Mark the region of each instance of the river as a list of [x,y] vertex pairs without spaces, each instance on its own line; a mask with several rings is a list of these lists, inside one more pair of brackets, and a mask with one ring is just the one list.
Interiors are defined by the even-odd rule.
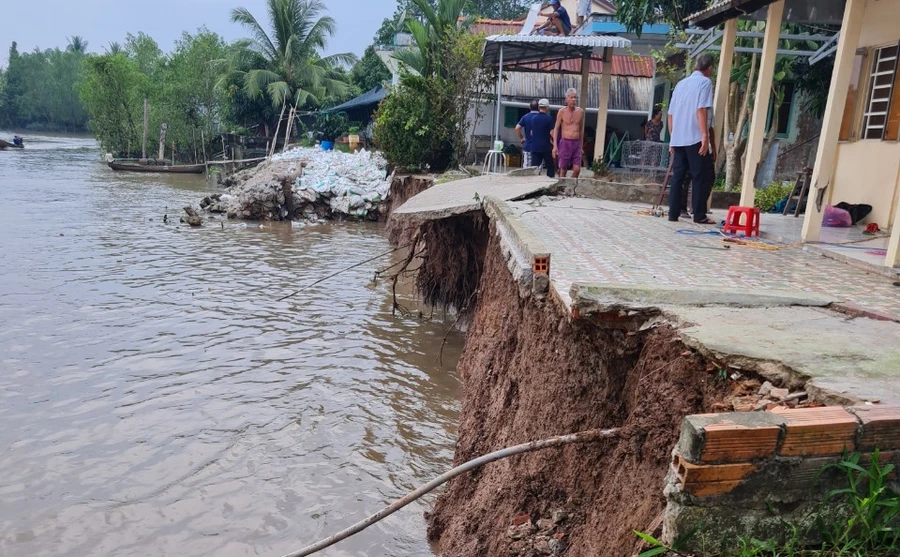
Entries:
[[[389,288],[371,283],[374,271],[393,262],[389,257],[348,271],[281,303],[278,298],[349,265],[390,249],[380,225],[336,224],[305,226],[213,221],[196,230],[177,223],[180,208],[216,189],[202,177],[115,174],[101,162],[99,148],[92,139],[29,135],[27,149],[0,153],[0,556],[280,556],[345,527],[451,467],[460,390],[454,368],[463,341],[451,334],[441,364],[436,358],[451,319],[429,322],[392,315]],[[418,502],[359,535],[321,553],[328,556],[429,555],[423,517],[429,502]]]

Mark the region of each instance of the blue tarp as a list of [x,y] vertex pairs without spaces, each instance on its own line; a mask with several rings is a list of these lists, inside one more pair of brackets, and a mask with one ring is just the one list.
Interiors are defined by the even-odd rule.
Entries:
[[335,113],[364,108],[373,105],[377,104],[389,95],[389,91],[383,87],[379,86],[355,98],[340,105],[324,110],[323,113]]

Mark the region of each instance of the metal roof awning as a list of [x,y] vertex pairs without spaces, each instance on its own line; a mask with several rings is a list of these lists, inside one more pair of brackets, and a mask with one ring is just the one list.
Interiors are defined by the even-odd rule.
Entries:
[[[602,55],[602,48],[630,48],[631,40],[614,36],[553,36],[531,35],[494,35],[486,39],[483,57],[483,63],[488,66],[500,65],[500,53],[502,48],[503,71],[545,72],[552,71],[567,73],[580,74],[580,67],[569,68],[562,64],[552,70],[546,69],[554,63],[591,57],[595,54]],[[596,60],[602,60],[601,55]]]
[[379,86],[343,104],[321,111],[325,113],[334,113],[363,108],[377,104],[389,95],[389,91],[383,87]]
[[773,3],[776,0],[727,0],[714,3],[705,9],[688,16],[685,20],[691,24],[706,29],[716,26],[728,20],[743,16],[748,16],[754,12]]
[[[707,8],[688,16],[684,21],[704,29],[710,29],[730,19],[740,17],[758,21],[764,21],[767,14],[766,7],[776,0],[725,0],[714,3]],[[784,21],[803,24],[841,25],[846,0],[785,0]]]

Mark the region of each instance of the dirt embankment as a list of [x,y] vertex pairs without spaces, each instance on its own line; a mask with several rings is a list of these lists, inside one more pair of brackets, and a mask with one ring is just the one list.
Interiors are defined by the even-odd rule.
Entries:
[[385,215],[387,222],[387,231],[389,242],[396,247],[409,244],[415,236],[418,228],[417,223],[399,222],[395,219],[390,219],[393,212],[411,198],[428,189],[434,185],[434,177],[411,175],[402,175],[393,177],[389,192],[388,205]]
[[[468,330],[465,350],[457,368],[464,382],[464,399],[455,458],[455,465],[496,449],[519,443],[594,428],[625,427],[629,435],[619,440],[543,451],[498,462],[452,481],[429,517],[429,537],[438,544],[441,556],[510,555],[633,556],[639,545],[631,530],[653,531],[658,526],[665,503],[661,490],[683,415],[707,411],[725,395],[726,386],[717,384],[696,355],[690,354],[672,329],[661,327],[638,333],[602,328],[589,322],[567,320],[555,302],[521,298],[502,257],[497,235],[489,233],[481,266],[472,269],[473,237],[462,239],[441,233],[466,230],[466,225],[435,224],[426,237],[429,253],[446,262],[450,252],[464,250],[465,267],[437,269],[443,274],[474,270],[478,293]],[[460,293],[451,295],[447,286],[441,299],[459,301],[473,296]],[[488,232],[476,219],[467,226],[472,231]],[[440,280],[453,285],[449,277]]]

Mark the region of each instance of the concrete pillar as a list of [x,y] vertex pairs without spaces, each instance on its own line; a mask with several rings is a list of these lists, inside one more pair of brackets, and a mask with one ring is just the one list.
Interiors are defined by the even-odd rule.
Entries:
[[579,107],[586,113],[588,102],[590,79],[590,71],[591,55],[589,54],[582,57],[581,66],[581,81],[579,103]]
[[[895,213],[892,228],[892,233],[889,242],[887,256],[885,262],[885,266],[890,267],[896,267],[900,266],[900,204],[899,202]],[[821,216],[819,222],[821,227]],[[898,185],[894,187],[900,187],[900,183]]]
[[724,26],[719,63],[717,70],[716,85],[714,100],[714,132],[719,145],[723,144],[723,137],[727,112],[727,105],[737,29],[738,20],[736,18],[727,21]]
[[[834,174],[839,135],[852,73],[853,65],[865,11],[866,0],[847,0],[837,47],[833,73],[819,140],[801,237],[803,241],[818,241],[824,215],[817,209],[816,198],[819,190],[828,187]],[[822,210],[827,201],[827,197],[823,202]]]
[[600,88],[598,104],[597,123],[595,139],[595,147],[594,160],[602,160],[605,152],[605,130],[607,122],[609,97],[611,81],[612,48],[606,47],[603,54],[603,65],[600,83]]
[[771,96],[774,72],[785,0],[779,0],[768,6],[768,11],[762,53],[760,59],[760,69],[756,89],[754,105],[745,154],[741,196],[741,205],[753,207],[755,199],[755,182],[757,166],[761,158],[766,131],[766,124]]
[[[725,144],[724,132],[727,115],[727,105],[736,39],[738,19],[734,18],[727,21],[724,25],[719,62],[715,86],[714,103],[714,120],[713,124],[714,134],[717,144],[717,148],[721,148]],[[713,192],[711,188],[707,203],[707,210],[711,209]],[[718,150],[714,155],[719,156],[723,151]]]

